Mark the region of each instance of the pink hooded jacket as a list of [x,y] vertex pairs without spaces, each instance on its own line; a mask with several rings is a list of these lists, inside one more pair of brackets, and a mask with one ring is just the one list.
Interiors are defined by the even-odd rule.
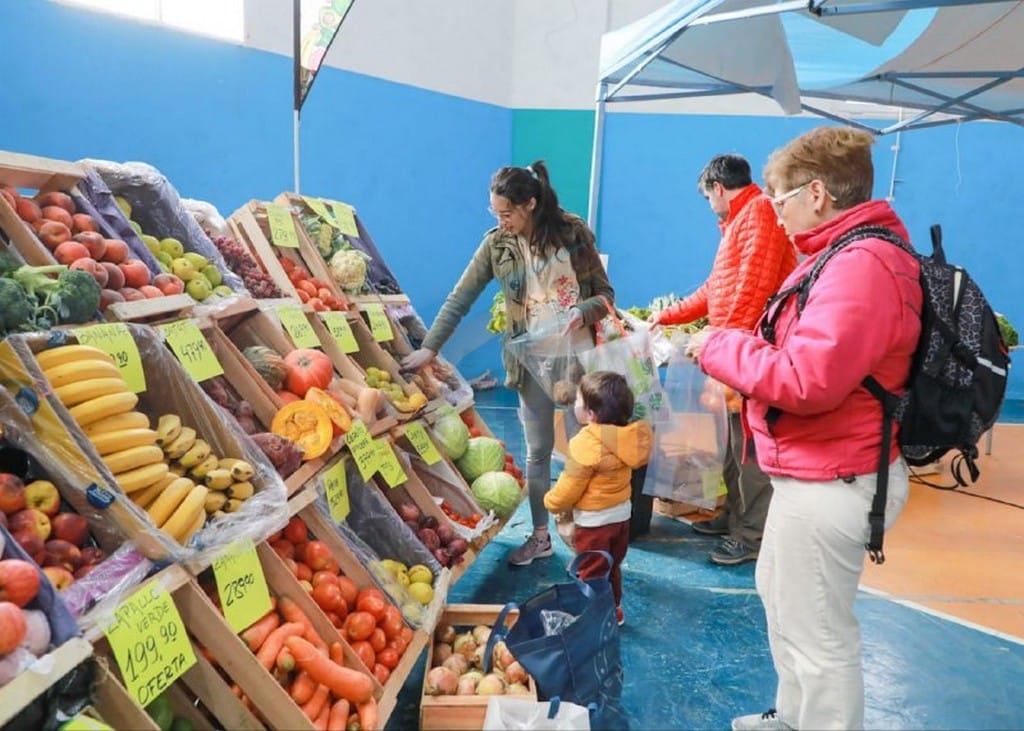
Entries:
[[[796,297],[789,298],[776,324],[777,344],[771,345],[756,331],[722,330],[711,334],[703,347],[699,364],[707,374],[746,395],[744,427],[753,434],[759,465],[767,473],[817,482],[876,472],[881,439],[881,405],[859,382],[870,373],[887,389],[896,393],[904,389],[919,335],[922,298],[917,261],[890,242],[866,238],[846,246],[822,270],[810,293],[801,316],[796,318]],[[906,228],[886,201],[870,201],[850,209],[822,225],[794,236],[794,243],[807,257],[782,284],[783,289],[796,283],[810,270],[818,254],[851,229],[865,225],[881,225],[909,240]],[[765,418],[770,405],[784,412],[771,428]],[[890,454],[894,460],[899,456],[895,430]]]

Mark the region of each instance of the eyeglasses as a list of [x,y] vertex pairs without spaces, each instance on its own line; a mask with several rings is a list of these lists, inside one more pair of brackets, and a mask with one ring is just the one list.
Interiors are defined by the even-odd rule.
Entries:
[[516,212],[515,208],[511,209],[512,210],[498,211],[490,207],[487,208],[489,214],[500,220],[505,221],[509,220]]
[[782,209],[786,201],[798,195],[806,188],[810,181],[809,182],[780,195],[771,198],[770,200],[772,205],[777,212],[781,212]]

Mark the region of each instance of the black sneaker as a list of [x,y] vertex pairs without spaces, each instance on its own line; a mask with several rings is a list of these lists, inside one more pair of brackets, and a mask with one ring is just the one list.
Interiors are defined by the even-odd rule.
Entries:
[[721,541],[715,549],[710,552],[709,557],[712,562],[721,565],[736,565],[755,560],[758,555],[758,551],[750,548],[735,540],[729,536]]
[[694,532],[704,535],[726,535],[729,533],[728,514],[722,513],[711,519],[691,522],[691,527]]

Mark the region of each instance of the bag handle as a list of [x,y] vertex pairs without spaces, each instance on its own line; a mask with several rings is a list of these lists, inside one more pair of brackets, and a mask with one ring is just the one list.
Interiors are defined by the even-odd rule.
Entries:
[[497,617],[489,635],[485,648],[485,652],[483,660],[484,668],[484,672],[487,673],[491,672],[493,649],[497,642],[506,638],[509,631],[506,622],[509,613],[518,609],[518,604],[515,602],[509,602],[502,608]]
[[607,579],[610,575],[613,565],[613,559],[610,553],[603,550],[587,550],[578,554],[567,567],[567,572],[570,577],[580,585],[581,592],[589,599],[593,599],[593,591],[586,583],[578,577],[579,565],[583,559],[592,554],[602,556],[608,565],[608,569],[603,578]]
[[608,310],[610,318],[617,328],[623,338],[627,338],[627,332],[623,323],[616,313],[614,308],[606,296],[602,295],[599,295],[599,299],[603,302]]

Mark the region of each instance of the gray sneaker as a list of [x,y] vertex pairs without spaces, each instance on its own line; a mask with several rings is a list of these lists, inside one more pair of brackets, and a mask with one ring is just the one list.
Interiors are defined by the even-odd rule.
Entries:
[[734,719],[731,724],[732,731],[793,731],[792,727],[780,720],[777,716],[775,709],[770,709],[762,714],[755,714],[739,717]]
[[536,559],[549,557],[553,554],[553,550],[550,535],[543,539],[537,537],[536,534],[531,534],[527,539],[524,544],[510,552],[507,559],[509,564],[516,566],[525,566],[530,564]]
[[727,535],[729,532],[729,516],[725,513],[721,513],[714,518],[691,522],[691,529],[695,532],[704,535]]

